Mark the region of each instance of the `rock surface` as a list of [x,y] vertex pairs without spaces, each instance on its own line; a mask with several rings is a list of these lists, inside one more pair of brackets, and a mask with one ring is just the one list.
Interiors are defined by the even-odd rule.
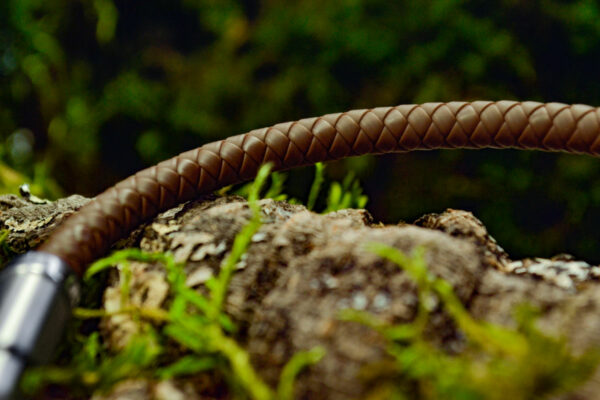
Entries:
[[[564,256],[551,260],[536,259],[513,261],[487,232],[483,224],[470,213],[458,210],[424,216],[413,225],[384,226],[373,222],[365,210],[345,210],[324,215],[315,214],[300,206],[266,199],[260,201],[263,223],[232,279],[225,309],[240,328],[236,338],[250,353],[253,364],[267,382],[275,385],[284,364],[295,352],[319,346],[326,348],[326,357],[299,377],[296,394],[300,398],[346,399],[362,397],[370,382],[357,378],[365,366],[387,359],[382,339],[372,330],[358,324],[340,321],[339,310],[351,308],[367,311],[390,323],[407,322],[415,317],[417,302],[415,285],[400,268],[366,251],[362,245],[371,242],[386,243],[409,254],[418,248],[425,248],[427,264],[432,272],[450,283],[460,300],[474,317],[506,325],[513,324],[512,315],[516,305],[526,302],[543,310],[539,325],[548,333],[568,335],[574,348],[581,351],[593,345],[600,345],[600,292],[598,288],[599,268]],[[116,246],[135,246],[147,251],[171,251],[178,261],[186,263],[187,285],[201,291],[206,280],[218,272],[221,261],[229,250],[236,234],[249,220],[251,213],[244,199],[233,197],[210,197],[188,203],[163,213]],[[19,253],[40,243],[67,216],[88,201],[76,195],[50,204],[37,204],[12,196],[0,196],[0,227],[9,231],[6,244],[12,252]],[[113,393],[94,399],[202,398],[191,381],[179,380],[162,382],[130,381],[116,386]],[[158,308],[168,300],[168,289],[163,270],[155,264],[132,263],[131,303]],[[431,340],[451,352],[460,352],[463,338],[443,311],[435,311],[428,329]],[[122,347],[138,327],[126,314],[106,318],[101,325],[103,339],[114,349]],[[104,307],[109,311],[120,305],[119,275],[114,273],[104,293]],[[600,389],[597,375],[571,399],[584,398]]]

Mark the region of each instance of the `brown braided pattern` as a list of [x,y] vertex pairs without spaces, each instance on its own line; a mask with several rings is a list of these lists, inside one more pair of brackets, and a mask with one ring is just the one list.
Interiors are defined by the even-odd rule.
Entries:
[[135,174],[107,190],[66,221],[61,228],[39,249],[55,254],[64,259],[78,272],[82,273],[86,265],[108,250],[109,246],[142,222],[179,203],[228,185],[253,178],[261,164],[271,161],[276,169],[285,169],[313,163],[369,153],[402,152],[421,149],[454,148],[510,147],[594,154],[600,154],[600,109],[588,106],[550,103],[502,101],[496,102],[478,101],[470,102],[431,103],[351,111],[279,124],[208,144],[185,153]]

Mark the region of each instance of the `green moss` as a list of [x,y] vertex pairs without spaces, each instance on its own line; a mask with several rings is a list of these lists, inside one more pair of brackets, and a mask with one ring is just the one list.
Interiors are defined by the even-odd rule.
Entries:
[[[121,309],[110,313],[100,309],[78,308],[74,310],[74,317],[85,320],[100,318],[118,314],[129,314],[139,325],[138,332],[121,351],[111,354],[100,339],[98,332],[93,332],[85,337],[78,336],[72,344],[71,360],[67,366],[54,366],[29,369],[23,379],[22,385],[27,393],[36,393],[49,383],[68,386],[73,393],[87,396],[96,391],[107,391],[120,381],[134,378],[167,379],[196,374],[208,371],[215,371],[229,377],[229,389],[233,392],[240,391],[239,396],[262,400],[292,397],[294,379],[298,372],[306,366],[318,361],[323,355],[322,348],[295,355],[283,370],[280,384],[276,392],[265,383],[251,365],[248,353],[229,335],[237,330],[235,325],[223,310],[223,305],[235,266],[247,249],[253,236],[261,226],[261,209],[258,204],[259,194],[270,173],[270,168],[266,166],[261,168],[255,180],[248,188],[248,203],[252,213],[251,219],[235,237],[231,251],[222,262],[219,275],[207,281],[208,295],[204,296],[186,286],[183,265],[177,264],[169,253],[148,254],[137,249],[129,249],[118,251],[90,266],[83,280],[89,285],[94,284],[95,278],[103,271],[118,265],[121,275]],[[170,303],[168,309],[139,307],[129,302],[131,272],[129,266],[130,261],[163,264],[170,287]],[[185,353],[174,360],[166,347],[168,342],[175,342]]]
[[[177,264],[169,253],[149,254],[136,249],[122,250],[94,263],[85,275],[85,285],[96,291],[107,269],[118,266],[121,274],[121,309],[111,313],[95,308],[76,308],[73,315],[82,323],[76,324],[77,333],[70,335],[68,365],[29,369],[22,383],[28,393],[35,393],[49,383],[65,385],[75,395],[87,396],[96,391],[106,391],[122,380],[141,378],[159,380],[209,373],[225,376],[230,393],[243,398],[264,399],[293,399],[296,375],[306,367],[319,361],[325,354],[321,347],[295,354],[283,368],[277,388],[270,388],[251,365],[249,355],[233,337],[237,327],[222,309],[236,264],[247,250],[253,236],[261,226],[261,210],[257,203],[262,189],[269,177],[269,167],[263,167],[255,181],[243,188],[253,215],[236,237],[230,253],[223,260],[219,275],[207,281],[208,295],[202,295],[186,286],[183,265]],[[390,325],[365,312],[347,309],[341,313],[341,319],[367,325],[385,337],[392,362],[365,368],[364,375],[377,382],[368,399],[451,399],[464,400],[512,398],[516,399],[545,398],[569,391],[579,386],[589,378],[600,362],[600,349],[591,349],[580,355],[574,355],[566,338],[546,336],[536,326],[537,313],[532,307],[522,306],[515,310],[516,329],[511,329],[471,318],[447,281],[432,276],[427,267],[423,248],[408,256],[396,249],[373,242],[365,248],[400,266],[417,284],[419,301],[417,316],[411,323]],[[139,308],[129,302],[131,272],[129,266],[130,261],[163,264],[170,287],[170,302],[167,308]],[[426,340],[425,331],[433,307],[431,297],[437,297],[465,338],[465,349],[458,355],[451,355]],[[129,314],[139,325],[138,332],[120,352],[110,353],[96,330],[87,328],[87,334],[82,334],[86,322],[117,314]],[[336,209],[363,202],[357,181],[351,176],[341,184],[333,182],[327,208]],[[317,166],[310,203],[314,206],[323,182],[324,166]],[[286,176],[271,176],[271,186],[265,193],[279,197]],[[183,350],[175,358],[171,349],[173,341]]]
[[15,256],[15,254],[10,247],[7,242],[9,231],[8,229],[2,229],[0,232],[0,266],[4,265],[11,259]]
[[[600,348],[589,349],[581,355],[574,355],[566,339],[547,336],[535,327],[537,313],[529,306],[520,306],[515,313],[517,328],[513,329],[472,319],[447,282],[432,275],[425,264],[423,248],[408,257],[397,249],[372,242],[367,249],[399,265],[417,284],[419,295],[419,308],[416,319],[411,324],[389,325],[378,320],[375,316],[355,310],[345,310],[340,317],[344,320],[358,322],[377,330],[387,341],[388,352],[393,360],[384,373],[375,370],[370,375],[384,375],[389,379],[378,386],[369,398],[436,399],[543,399],[572,390],[586,381],[600,364]],[[458,355],[450,355],[428,342],[423,333],[431,310],[427,305],[433,303],[426,300],[435,295],[466,338],[466,348]]]

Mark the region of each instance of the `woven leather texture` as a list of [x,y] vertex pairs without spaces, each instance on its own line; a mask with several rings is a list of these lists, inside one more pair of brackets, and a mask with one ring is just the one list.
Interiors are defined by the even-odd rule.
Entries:
[[179,203],[228,185],[252,179],[262,164],[269,162],[278,170],[370,153],[384,153],[443,148],[514,148],[572,152],[596,155],[600,154],[600,108],[552,103],[501,101],[495,102],[478,101],[470,102],[431,103],[350,111],[279,124],[214,142],[184,153],[137,173],[105,191],[67,220],[40,249],[63,258],[81,275],[89,262],[105,253],[113,243],[143,222]]

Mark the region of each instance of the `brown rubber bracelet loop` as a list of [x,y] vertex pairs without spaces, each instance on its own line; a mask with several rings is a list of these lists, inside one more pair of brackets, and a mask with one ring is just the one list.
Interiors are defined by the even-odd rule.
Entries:
[[470,102],[431,103],[351,111],[279,124],[214,142],[184,153],[137,173],[105,191],[67,220],[39,250],[60,256],[81,275],[89,263],[106,252],[115,241],[124,236],[142,222],[175,205],[228,185],[252,179],[263,163],[272,162],[275,170],[280,170],[358,155],[444,148],[514,148],[581,153],[596,155],[600,153],[600,109],[584,105],[570,105],[555,103],[500,101],[496,102],[477,101]]

